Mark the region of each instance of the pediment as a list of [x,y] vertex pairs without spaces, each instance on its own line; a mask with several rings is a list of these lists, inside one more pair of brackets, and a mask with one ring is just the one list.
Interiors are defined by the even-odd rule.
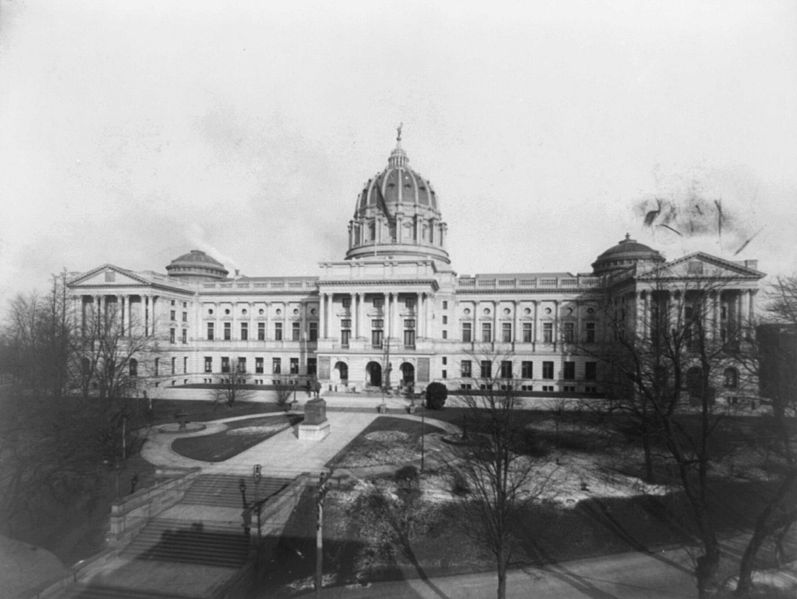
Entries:
[[73,288],[80,287],[111,287],[150,286],[151,282],[135,273],[110,264],[106,264],[85,273],[72,280],[69,285]]
[[696,252],[663,264],[637,276],[637,280],[674,279],[739,280],[757,280],[763,278],[765,274],[753,268],[701,252]]

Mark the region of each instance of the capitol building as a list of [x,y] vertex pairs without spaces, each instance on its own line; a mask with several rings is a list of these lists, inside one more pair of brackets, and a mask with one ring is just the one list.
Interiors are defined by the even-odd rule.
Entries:
[[[606,391],[607,366],[601,358],[601,345],[609,333],[605,305],[610,300],[641,327],[661,291],[661,282],[722,281],[712,294],[709,316],[713,335],[724,336],[752,321],[759,280],[763,277],[754,261],[734,262],[699,252],[667,262],[659,252],[628,237],[597,255],[590,272],[487,273],[461,277],[453,270],[446,247],[449,232],[438,196],[430,181],[412,168],[399,136],[385,168],[364,183],[348,225],[348,247],[341,260],[320,263],[317,273],[285,277],[241,276],[201,250],[192,250],[172,260],[162,272],[132,270],[106,263],[71,279],[68,286],[77,318],[85,320],[89,314],[113,309],[125,334],[142,334],[154,341],[146,353],[130,363],[131,372],[144,388],[163,393],[186,386],[217,385],[236,372],[252,386],[320,382],[324,391],[361,392],[370,389],[412,387],[417,391],[436,380],[452,389],[477,389],[489,378],[531,395],[600,395]],[[689,297],[674,294],[672,304],[687,305]]]

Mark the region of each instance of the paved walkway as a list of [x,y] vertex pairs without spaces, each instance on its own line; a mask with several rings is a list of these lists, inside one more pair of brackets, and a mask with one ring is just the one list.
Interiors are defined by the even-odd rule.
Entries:
[[[328,400],[327,418],[330,424],[330,434],[321,441],[298,440],[296,426],[284,430],[253,447],[223,462],[207,462],[188,458],[177,453],[171,447],[172,442],[178,438],[202,436],[226,430],[228,422],[256,418],[283,418],[283,413],[244,416],[208,422],[204,430],[193,432],[163,432],[154,426],[142,450],[142,456],[157,467],[200,468],[203,473],[228,474],[249,474],[255,464],[260,464],[264,473],[286,475],[292,475],[320,470],[379,415],[376,409],[380,402],[379,398],[359,398],[335,397]],[[386,403],[391,410],[403,410],[408,404],[408,400],[389,397]],[[451,432],[458,430],[456,426],[427,417],[426,421]],[[386,414],[392,417],[406,418],[421,421],[420,417],[399,413]],[[369,411],[335,411],[335,407],[344,408],[357,406]]]

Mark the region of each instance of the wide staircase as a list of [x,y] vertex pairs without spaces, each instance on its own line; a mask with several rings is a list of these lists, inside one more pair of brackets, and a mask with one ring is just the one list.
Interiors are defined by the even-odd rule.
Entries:
[[[237,575],[250,558],[251,537],[244,532],[242,517],[241,477],[230,475],[201,475],[192,483],[179,503],[151,520],[124,549],[110,566],[89,582],[75,584],[62,595],[65,599],[156,599],[221,596],[228,581]],[[286,487],[293,479],[282,477],[263,477],[255,486],[251,476],[245,478],[248,502],[266,500]],[[256,518],[250,524],[256,527]]]

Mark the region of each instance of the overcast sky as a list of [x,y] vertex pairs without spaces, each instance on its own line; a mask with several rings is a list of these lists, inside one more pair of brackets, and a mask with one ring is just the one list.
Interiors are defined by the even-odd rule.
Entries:
[[[449,229],[448,248],[457,272],[588,271],[596,256],[628,233],[673,258],[697,248],[732,259],[759,258],[762,271],[780,273],[797,272],[797,1],[645,2],[291,2],[0,0],[0,303],[16,292],[45,286],[50,272],[84,271],[104,263],[161,271],[174,257],[197,247],[247,275],[316,275],[318,261],[343,259],[355,197],[366,180],[385,167],[399,121],[411,166],[433,182]],[[642,221],[659,199],[665,208],[650,228]],[[715,200],[723,209],[723,231],[719,234]]]

